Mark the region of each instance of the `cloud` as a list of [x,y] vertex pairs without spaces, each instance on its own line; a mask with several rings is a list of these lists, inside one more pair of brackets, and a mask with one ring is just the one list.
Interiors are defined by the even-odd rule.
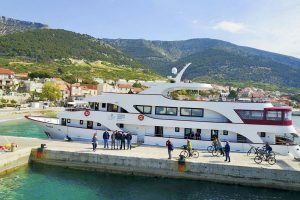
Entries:
[[218,23],[212,28],[216,30],[221,30],[233,33],[238,33],[242,32],[246,30],[246,26],[242,23],[238,23],[229,21],[222,21]]

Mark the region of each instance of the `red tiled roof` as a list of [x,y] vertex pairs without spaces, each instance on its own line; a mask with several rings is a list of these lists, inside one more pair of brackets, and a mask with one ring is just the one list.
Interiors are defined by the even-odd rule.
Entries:
[[81,84],[80,87],[84,88],[82,89],[96,90],[97,90],[97,85],[91,84]]
[[127,88],[130,89],[134,87],[130,84],[118,84],[118,87],[121,88]]
[[0,68],[0,74],[11,75],[16,74],[14,72],[8,69],[2,68]]

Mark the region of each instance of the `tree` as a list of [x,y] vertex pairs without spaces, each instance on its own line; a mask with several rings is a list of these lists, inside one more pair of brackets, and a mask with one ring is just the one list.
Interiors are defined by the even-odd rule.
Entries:
[[61,92],[59,86],[51,82],[46,82],[43,86],[41,96],[42,98],[50,101],[56,101],[60,99],[61,97]]
[[136,88],[142,88],[142,84],[138,82],[135,82],[132,86]]
[[236,98],[237,98],[238,94],[237,91],[233,90],[231,90],[228,96],[228,98],[233,98],[231,99]]

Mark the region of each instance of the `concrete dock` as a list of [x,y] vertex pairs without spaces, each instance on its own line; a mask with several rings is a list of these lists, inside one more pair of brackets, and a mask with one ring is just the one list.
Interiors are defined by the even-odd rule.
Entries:
[[[275,188],[300,191],[300,162],[295,160],[289,156],[276,156],[277,162],[275,165],[269,165],[266,161],[259,165],[254,162],[253,157],[249,157],[243,153],[231,153],[231,163],[225,162],[223,157],[212,157],[211,154],[204,151],[200,151],[200,156],[196,159],[194,158],[188,159],[183,163],[178,162],[178,155],[182,149],[175,149],[171,160],[167,159],[167,149],[162,147],[142,146],[137,147],[130,150],[104,150],[101,144],[96,152],[92,152],[91,144],[87,144],[72,142],[68,142],[27,138],[10,137],[6,136],[5,140],[17,143],[20,147],[14,152],[5,152],[0,153],[0,174],[6,173],[16,168],[29,162],[66,167],[84,170],[103,171],[114,173],[123,173],[135,175],[140,175],[201,180],[229,183],[251,186]],[[43,152],[37,149],[43,142],[47,147]],[[0,136],[0,146],[4,140],[4,136]]]

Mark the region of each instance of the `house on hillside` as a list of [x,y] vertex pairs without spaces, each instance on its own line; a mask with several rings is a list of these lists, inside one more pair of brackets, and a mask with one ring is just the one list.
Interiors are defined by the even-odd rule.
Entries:
[[42,89],[44,84],[44,81],[40,79],[37,79],[31,80],[30,79],[28,80],[23,81],[25,88],[26,92],[32,92],[34,91],[38,93],[42,93]]
[[94,96],[98,95],[98,89],[97,85],[93,84],[86,84],[74,83],[76,84],[71,84],[71,97],[75,100],[80,100],[84,98],[85,97],[90,96]]
[[71,97],[71,85],[60,78],[51,78],[50,81],[58,85],[60,89],[61,93],[61,99],[66,102],[67,100],[68,102],[68,98]]
[[14,72],[11,70],[3,68],[0,68],[0,90],[4,91],[5,90],[12,90],[14,85],[16,81],[15,76],[15,72]]

